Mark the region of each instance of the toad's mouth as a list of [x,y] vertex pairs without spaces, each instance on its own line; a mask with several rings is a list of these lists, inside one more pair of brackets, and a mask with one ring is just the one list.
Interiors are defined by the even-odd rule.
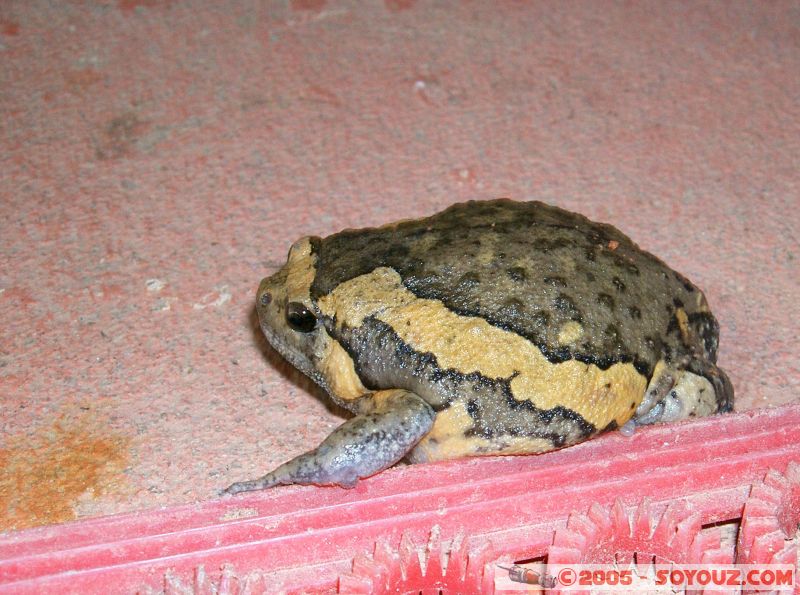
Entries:
[[290,345],[280,333],[276,332],[267,324],[259,312],[260,324],[261,330],[271,347],[293,366],[310,378],[317,384],[327,392],[330,393],[328,385],[321,373],[316,369],[308,357]]

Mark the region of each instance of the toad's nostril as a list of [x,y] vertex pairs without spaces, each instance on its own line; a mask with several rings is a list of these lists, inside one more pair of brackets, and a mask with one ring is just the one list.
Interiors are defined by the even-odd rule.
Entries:
[[272,294],[267,291],[266,291],[260,295],[259,301],[262,306],[266,306],[270,304],[272,300]]

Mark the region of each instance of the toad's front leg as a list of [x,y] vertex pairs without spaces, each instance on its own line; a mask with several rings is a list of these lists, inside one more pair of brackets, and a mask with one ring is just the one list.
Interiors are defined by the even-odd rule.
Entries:
[[232,494],[286,484],[338,485],[349,488],[354,486],[358,479],[370,476],[393,465],[406,455],[432,427],[435,415],[434,411],[421,397],[409,391],[397,389],[377,392],[359,399],[360,413],[337,428],[315,449],[290,460],[259,479],[234,483],[224,490],[222,494]]

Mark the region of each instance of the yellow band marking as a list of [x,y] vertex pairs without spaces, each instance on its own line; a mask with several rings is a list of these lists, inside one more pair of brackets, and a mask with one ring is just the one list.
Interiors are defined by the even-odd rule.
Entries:
[[584,333],[584,328],[579,322],[571,320],[565,323],[559,331],[558,339],[558,343],[563,346],[575,344],[582,338]]
[[287,301],[295,301],[308,304],[310,297],[309,292],[316,273],[316,256],[312,254],[310,237],[304,237],[297,241],[290,249],[287,264],[283,267],[287,271],[286,286]]
[[466,436],[463,429],[471,427],[473,422],[466,410],[463,402],[457,402],[447,409],[438,413],[433,427],[414,449],[410,456],[412,462],[426,462],[451,459],[465,456],[529,454],[553,450],[553,443],[548,439],[522,436],[503,436],[500,442],[477,436]]
[[370,392],[362,383],[356,372],[353,360],[336,340],[329,338],[320,365],[320,370],[327,381],[330,391],[337,397],[344,400],[354,400]]
[[683,343],[686,345],[691,345],[691,334],[688,323],[688,316],[683,308],[678,308],[675,313],[675,316],[677,320],[679,329]]
[[[301,351],[318,362],[317,366],[325,381],[327,389],[336,397],[342,400],[354,400],[370,392],[363,385],[355,370],[354,362],[339,343],[322,330],[314,336],[313,343],[308,343],[304,338],[290,331],[282,338],[287,350]],[[316,273],[316,256],[312,253],[310,236],[299,239],[291,248],[286,265],[277,273],[263,282],[260,290],[273,292],[275,303],[298,302],[311,306],[310,288]],[[268,319],[268,328],[285,328],[284,311],[279,308],[270,308],[264,314]]]
[[403,286],[400,275],[392,269],[383,267],[344,283],[318,301],[323,314],[336,317],[337,323],[358,327],[367,316],[374,316],[392,327],[399,337],[415,351],[434,353],[441,369],[453,369],[464,374],[476,372],[493,379],[505,379],[517,374],[510,384],[514,397],[520,401],[529,400],[538,408],[549,409],[559,406],[569,408],[600,429],[615,421],[620,425],[625,423],[642,400],[647,379],[637,372],[631,363],[618,363],[604,370],[593,365],[571,360],[557,364],[551,363],[533,343],[515,333],[494,327],[481,318],[456,315],[438,301],[418,298]]

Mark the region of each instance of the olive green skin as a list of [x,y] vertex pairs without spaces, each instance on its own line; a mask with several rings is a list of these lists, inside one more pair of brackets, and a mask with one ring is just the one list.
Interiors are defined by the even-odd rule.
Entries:
[[[383,266],[398,271],[406,287],[419,297],[440,300],[449,310],[463,315],[481,317],[494,326],[513,331],[534,343],[554,363],[572,358],[604,368],[616,362],[632,362],[641,373],[649,377],[659,359],[678,363],[700,358],[715,364],[718,340],[718,325],[698,287],[654,256],[641,249],[614,226],[593,222],[581,215],[539,202],[501,200],[460,203],[426,219],[407,221],[379,228],[344,231],[312,243],[317,257],[317,273],[310,290],[314,300],[348,280]],[[566,321],[578,321],[585,329],[581,344],[576,347],[559,346],[558,336]],[[688,343],[683,340],[674,313],[682,307],[695,331]]]

